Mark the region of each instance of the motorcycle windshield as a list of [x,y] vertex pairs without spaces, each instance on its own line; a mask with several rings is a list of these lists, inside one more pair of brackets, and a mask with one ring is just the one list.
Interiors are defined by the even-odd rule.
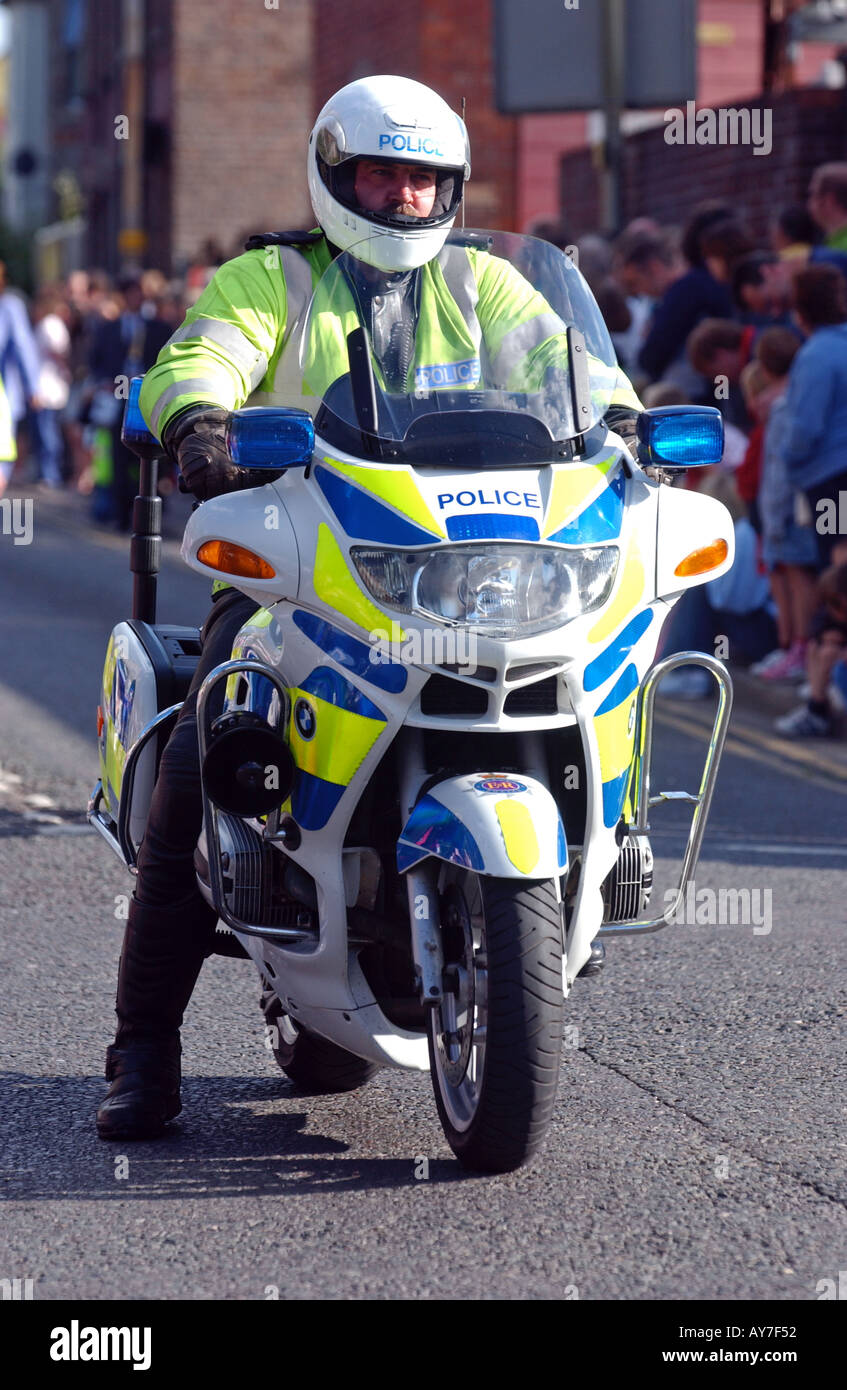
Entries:
[[601,420],[609,406],[617,375],[616,354],[593,294],[572,260],[552,244],[520,234],[454,229],[437,257],[419,269],[386,273],[357,258],[355,247],[335,259],[315,288],[300,340],[300,364],[305,391],[321,401],[314,413],[318,435],[338,448],[399,462],[475,466],[505,466],[571,457],[574,441]]

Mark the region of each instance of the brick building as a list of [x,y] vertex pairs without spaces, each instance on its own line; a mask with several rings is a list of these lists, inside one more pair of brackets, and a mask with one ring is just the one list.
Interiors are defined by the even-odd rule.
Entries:
[[362,76],[391,72],[411,77],[432,87],[458,112],[464,96],[467,102],[466,118],[471,132],[472,175],[466,193],[466,219],[470,225],[496,226],[508,229],[515,226],[515,190],[517,179],[517,121],[495,110],[491,41],[491,0],[466,0],[459,8],[449,0],[428,0],[421,6],[401,7],[378,0],[358,0],[353,6],[345,0],[321,0],[315,43],[314,85],[316,110],[338,88]]
[[[775,210],[790,203],[804,203],[810,174],[819,163],[847,159],[847,94],[844,89],[804,88],[742,103],[751,109],[770,108],[773,146],[769,154],[756,154],[752,145],[667,145],[664,125],[629,136],[624,147],[622,187],[622,223],[647,214],[663,225],[683,225],[697,201],[715,198],[728,199],[757,238],[764,239]],[[561,161],[560,194],[563,215],[574,237],[597,228],[600,216],[601,196],[597,165],[588,149],[567,154]]]
[[[316,112],[333,90],[362,75],[397,71],[434,87],[457,110],[465,97],[472,147],[472,175],[467,192],[466,218],[472,224],[524,229],[539,218],[559,216],[561,157],[570,153],[567,208],[578,232],[599,222],[595,190],[600,124],[595,113],[504,116],[495,107],[491,0],[468,0],[459,8],[445,0],[426,0],[421,7],[398,7],[382,0],[206,0],[0,0],[8,8],[29,71],[45,71],[48,81],[13,83],[16,110],[10,110],[10,127],[42,132],[32,143],[38,176],[5,171],[5,216],[23,233],[52,222],[38,237],[55,251],[51,265],[67,269],[68,254],[92,264],[114,270],[131,260],[177,273],[210,238],[228,255],[237,250],[245,232],[265,227],[304,226],[311,220],[305,177],[305,141]],[[698,0],[698,102],[712,106],[753,99],[762,90],[763,0]],[[629,142],[626,209],[670,205],[674,191],[654,164],[661,154],[656,131],[645,130]],[[808,43],[795,57],[795,79],[812,82],[831,51]],[[811,103],[790,127],[797,141],[815,124]],[[663,123],[659,112],[626,116],[629,127]],[[820,111],[825,124],[837,116],[837,101],[824,91]],[[728,177],[746,180],[741,159]],[[756,160],[752,171],[761,180],[767,160]],[[829,132],[814,149],[836,146]],[[67,256],[57,255],[67,228]],[[41,204],[30,196],[40,178]],[[691,165],[681,175],[691,184]]]
[[[575,150],[585,151],[576,164],[580,168],[598,159],[601,124],[592,113],[504,116],[495,109],[492,0],[470,0],[458,7],[443,0],[428,0],[419,8],[399,9],[383,0],[360,0],[355,6],[340,0],[322,0],[315,42],[315,105],[341,84],[372,72],[399,72],[433,86],[458,110],[465,95],[472,151],[472,177],[467,190],[466,218],[471,223],[523,230],[539,219],[559,217],[560,165],[563,155]],[[762,90],[764,8],[761,0],[698,0],[698,103],[716,106],[736,99],[753,97]],[[798,85],[813,81],[833,49],[807,43],[795,57],[794,76]],[[662,113],[640,113],[624,116],[625,130],[662,122]]]
[[246,231],[303,223],[309,216],[303,152],[313,116],[311,78],[313,11],[311,0],[99,0],[5,0],[31,50],[44,31],[49,77],[43,91],[29,98],[42,104],[46,137],[37,155],[49,169],[50,203],[40,221],[62,217],[60,189],[75,185],[85,226],[84,259],[113,271],[128,262],[159,265],[169,273],[181,270],[208,238],[230,254]]

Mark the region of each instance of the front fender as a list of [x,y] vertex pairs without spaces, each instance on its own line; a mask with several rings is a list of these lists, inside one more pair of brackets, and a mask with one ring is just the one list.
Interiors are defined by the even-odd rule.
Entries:
[[540,781],[525,775],[476,773],[446,779],[430,787],[415,806],[404,827],[397,845],[398,870],[402,873],[430,856],[491,876],[510,878],[554,879],[567,871],[568,858],[564,827],[554,798]]

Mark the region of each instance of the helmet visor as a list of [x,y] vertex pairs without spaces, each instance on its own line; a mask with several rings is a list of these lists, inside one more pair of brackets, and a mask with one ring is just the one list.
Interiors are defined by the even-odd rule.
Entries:
[[[423,229],[441,226],[454,217],[461,201],[464,181],[463,169],[367,155],[341,154],[331,135],[328,141],[318,139],[317,164],[320,177],[334,198],[344,207],[359,217],[363,217],[375,225],[398,230]],[[404,212],[390,205],[385,210],[375,210],[362,205],[356,193],[356,183],[359,166],[361,161],[388,168],[402,167],[425,170],[433,176],[435,181],[435,198],[430,212],[423,217],[411,212]],[[329,160],[324,157],[324,153],[331,155]]]

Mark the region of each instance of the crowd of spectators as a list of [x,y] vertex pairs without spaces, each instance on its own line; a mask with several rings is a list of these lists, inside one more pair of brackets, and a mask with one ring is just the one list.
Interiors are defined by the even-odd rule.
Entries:
[[[137,489],[137,460],[120,441],[121,420],[129,380],[148,369],[226,255],[212,243],[206,243],[179,279],[168,280],[159,269],[149,268],[112,277],[100,269],[72,271],[63,281],[44,287],[31,302],[7,283],[5,269],[0,261],[0,371],[17,440],[17,460],[0,461],[0,496],[16,467],[21,481],[50,490],[68,489],[89,495],[92,521],[124,532],[130,529],[132,500]],[[174,478],[164,477],[163,491],[173,486]]]
[[[685,595],[673,611],[664,651],[713,650],[750,669],[758,682],[805,682],[804,703],[776,722],[780,734],[796,738],[833,735],[847,706],[847,164],[826,164],[813,171],[806,203],[776,210],[766,241],[753,236],[738,206],[718,201],[698,205],[684,228],[668,228],[641,217],[611,242],[593,235],[577,243],[579,263],[599,302],[621,363],[647,406],[693,404],[717,405],[724,418],[726,446],[721,466],[687,473],[680,485],[700,488],[719,497],[733,513],[737,558],[729,574]],[[690,665],[666,676],[662,693],[693,699],[706,697],[714,687],[707,673]],[[570,241],[562,227],[536,229],[565,247]]]

